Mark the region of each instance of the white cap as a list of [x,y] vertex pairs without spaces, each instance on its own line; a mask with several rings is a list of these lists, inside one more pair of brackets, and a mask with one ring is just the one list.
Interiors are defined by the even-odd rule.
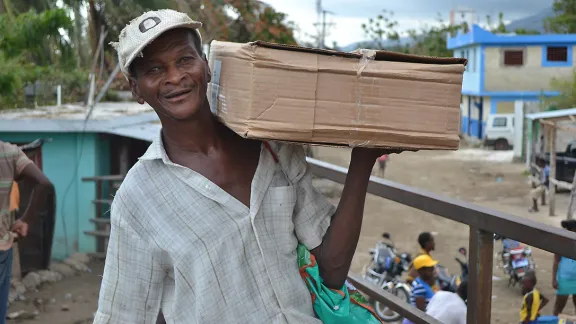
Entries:
[[123,74],[128,78],[130,74],[129,67],[132,62],[137,56],[142,55],[142,50],[162,34],[169,30],[177,28],[188,28],[194,30],[197,34],[201,44],[202,40],[198,29],[202,27],[202,23],[191,19],[187,14],[168,9],[150,11],[145,13],[131,21],[121,32],[119,38],[119,42],[115,42],[109,43],[115,48],[118,53],[118,57]]

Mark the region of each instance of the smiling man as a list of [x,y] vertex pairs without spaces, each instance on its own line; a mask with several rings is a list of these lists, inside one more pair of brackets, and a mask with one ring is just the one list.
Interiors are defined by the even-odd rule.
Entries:
[[121,32],[119,42],[115,44],[123,72],[129,80],[134,95],[141,104],[148,103],[155,109],[162,123],[162,130],[139,162],[131,169],[114,199],[111,211],[111,231],[97,314],[94,323],[154,323],[161,308],[167,323],[299,323],[321,323],[313,312],[310,295],[297,267],[296,248],[299,242],[306,245],[317,259],[326,286],[340,289],[345,281],[359,237],[368,180],[377,157],[389,152],[359,148],[353,148],[348,176],[337,210],[314,188],[302,146],[243,139],[219,122],[211,113],[206,93],[211,76],[198,30],[202,25],[187,16],[169,9],[147,13],[134,20]]

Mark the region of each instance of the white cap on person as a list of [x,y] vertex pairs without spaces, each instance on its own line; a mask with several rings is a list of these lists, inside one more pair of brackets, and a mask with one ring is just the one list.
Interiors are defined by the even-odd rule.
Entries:
[[110,43],[117,51],[122,73],[128,78],[130,74],[129,69],[130,65],[137,56],[141,56],[144,48],[166,31],[177,28],[188,28],[195,31],[201,43],[202,42],[200,33],[198,29],[202,27],[202,23],[191,19],[187,14],[168,9],[150,11],[145,13],[131,21],[121,32],[119,37],[119,41]]

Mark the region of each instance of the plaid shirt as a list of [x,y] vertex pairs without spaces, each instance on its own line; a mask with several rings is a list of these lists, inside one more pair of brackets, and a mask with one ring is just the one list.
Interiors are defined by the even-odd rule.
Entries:
[[297,145],[270,143],[279,160],[277,164],[271,153],[262,146],[259,163],[251,185],[250,209],[200,174],[169,161],[159,135],[141,159],[129,172],[114,200],[111,211],[111,231],[97,314],[93,323],[155,323],[160,307],[168,323],[204,324],[215,323],[286,323],[303,324],[322,323],[314,316],[310,295],[299,273],[296,256],[296,248],[299,241],[311,249],[320,245],[335,209],[312,185],[310,172],[308,172],[303,149]]
[[[0,240],[9,230],[13,222],[13,216],[10,209],[10,196],[12,187],[15,179],[18,178],[24,169],[33,162],[15,145],[0,141]],[[4,249],[10,246],[3,246]]]

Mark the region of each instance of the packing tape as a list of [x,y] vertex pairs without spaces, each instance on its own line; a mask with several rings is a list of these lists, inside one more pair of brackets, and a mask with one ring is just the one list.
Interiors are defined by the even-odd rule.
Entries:
[[359,66],[357,72],[355,86],[355,98],[356,114],[351,124],[355,126],[351,128],[351,130],[348,142],[349,147],[362,146],[366,146],[370,144],[370,141],[355,141],[351,139],[355,137],[354,136],[353,132],[359,133],[359,126],[364,124],[362,117],[363,115],[364,106],[362,102],[361,75],[370,62],[375,60],[376,55],[377,51],[368,49],[361,49],[357,51],[362,55],[359,61]]
[[[214,60],[212,70],[212,76],[210,84],[209,83],[210,91],[209,102],[212,113],[217,116],[218,114],[219,106],[222,104],[219,102],[220,92],[220,78],[222,63],[220,60]],[[224,113],[226,112],[223,106],[219,109]]]

